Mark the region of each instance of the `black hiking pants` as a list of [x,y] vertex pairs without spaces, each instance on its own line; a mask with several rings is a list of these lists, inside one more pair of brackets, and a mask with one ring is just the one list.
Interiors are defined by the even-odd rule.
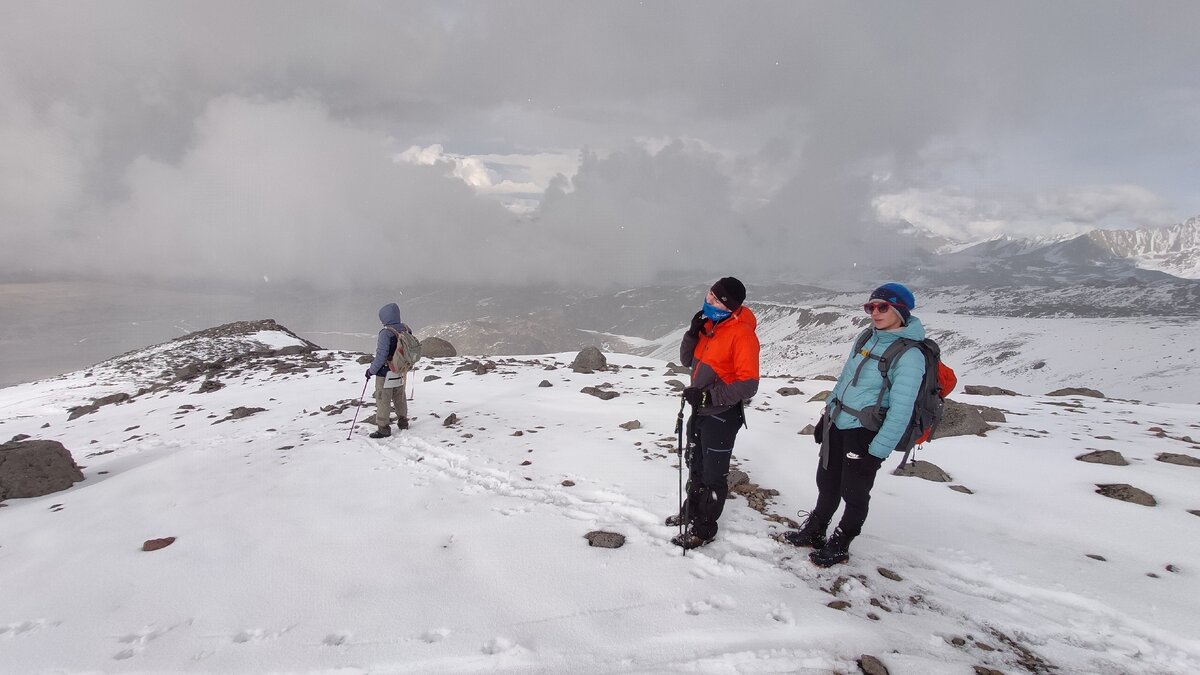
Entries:
[[[816,475],[816,482],[819,492],[817,502],[811,514],[815,523],[826,524],[830,522],[841,501],[845,501],[845,508],[839,526],[847,538],[854,538],[859,534],[867,517],[871,491],[882,462],[868,453],[867,448],[877,432],[861,428],[842,430],[831,424],[827,432],[829,436],[828,466],[824,468],[819,460]],[[846,457],[851,454],[856,455],[857,459]]]
[[712,539],[718,531],[717,522],[723,511],[724,503],[728,495],[727,477],[736,436],[744,423],[743,406],[739,405],[727,411],[714,415],[692,415],[688,423],[689,457],[689,476],[686,499],[682,516],[690,517],[690,531],[703,539]]

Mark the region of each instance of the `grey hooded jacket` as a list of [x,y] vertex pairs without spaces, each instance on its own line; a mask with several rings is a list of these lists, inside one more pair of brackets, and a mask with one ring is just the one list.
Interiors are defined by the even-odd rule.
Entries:
[[397,337],[389,328],[411,333],[410,327],[401,322],[400,311],[396,303],[390,303],[380,308],[378,315],[380,321],[384,327],[377,336],[377,347],[375,356],[369,368],[371,374],[377,376],[383,376],[387,374],[388,368],[387,364],[396,349]]

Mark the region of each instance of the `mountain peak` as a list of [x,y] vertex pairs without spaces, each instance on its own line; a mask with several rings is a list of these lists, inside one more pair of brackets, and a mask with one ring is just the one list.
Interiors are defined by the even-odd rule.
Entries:
[[1161,271],[1184,278],[1200,278],[1200,216],[1195,216],[1187,220],[1174,225],[1158,228],[1119,230],[1095,230],[1084,235],[1117,256],[1131,260],[1141,268]]

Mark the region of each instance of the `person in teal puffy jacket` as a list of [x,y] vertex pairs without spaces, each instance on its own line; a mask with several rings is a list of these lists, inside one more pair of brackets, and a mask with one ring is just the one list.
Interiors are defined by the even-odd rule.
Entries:
[[[814,547],[810,557],[815,564],[824,567],[848,561],[848,546],[860,533],[867,516],[871,490],[882,463],[899,444],[909,424],[925,372],[925,359],[919,349],[907,349],[887,368],[890,387],[886,387],[879,365],[880,358],[891,344],[902,337],[918,342],[926,337],[921,320],[911,314],[916,304],[914,295],[900,283],[887,283],[874,290],[864,308],[872,320],[870,332],[861,349],[850,353],[814,434],[815,440],[821,444],[821,456],[816,475],[818,491],[817,503],[799,530],[786,533],[784,538],[793,545]],[[825,533],[841,501],[846,503],[842,517],[833,534],[827,540]]]

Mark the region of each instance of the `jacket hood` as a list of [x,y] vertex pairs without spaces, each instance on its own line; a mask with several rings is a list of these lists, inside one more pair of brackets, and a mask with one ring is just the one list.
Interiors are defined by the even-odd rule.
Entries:
[[400,324],[401,320],[400,311],[396,303],[390,303],[380,308],[377,316],[383,325],[396,324]]

